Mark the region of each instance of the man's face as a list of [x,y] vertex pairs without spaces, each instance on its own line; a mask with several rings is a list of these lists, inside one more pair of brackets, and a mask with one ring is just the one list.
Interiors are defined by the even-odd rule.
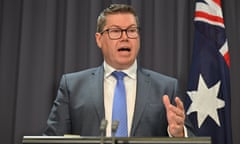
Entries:
[[[99,34],[101,33],[96,33],[96,40],[98,47],[102,49],[103,57],[104,55],[104,60],[111,66],[117,69],[125,69],[131,66],[134,62],[138,54],[140,46],[140,38],[138,33],[136,38],[129,38],[124,30],[122,33],[122,36],[118,39],[113,39],[115,40],[110,39],[107,31],[103,32],[105,33]],[[137,27],[136,19],[135,19],[134,15],[133,15],[129,13],[120,13],[116,14],[106,15],[106,24],[104,28],[102,29],[104,30],[112,28],[118,28],[125,29],[135,27]]]

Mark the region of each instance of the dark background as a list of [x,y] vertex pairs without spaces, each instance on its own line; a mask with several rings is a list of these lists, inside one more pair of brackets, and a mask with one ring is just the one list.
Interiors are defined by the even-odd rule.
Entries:
[[[45,127],[47,118],[54,99],[56,95],[58,85],[61,75],[68,72],[78,71],[83,69],[97,66],[102,63],[102,58],[100,49],[96,46],[94,34],[96,29],[96,19],[100,11],[111,3],[125,3],[133,5],[136,9],[141,23],[141,38],[140,63],[147,68],[178,78],[180,83],[182,93],[185,93],[191,61],[191,56],[193,41],[193,22],[194,0],[86,0],[0,0],[0,139],[1,144],[20,144],[23,135],[41,135]],[[232,121],[232,128],[234,144],[240,144],[240,122],[239,108],[240,98],[239,94],[240,76],[240,51],[239,47],[240,43],[240,29],[239,25],[240,19],[240,0],[223,0],[223,9],[231,60],[231,77]]]

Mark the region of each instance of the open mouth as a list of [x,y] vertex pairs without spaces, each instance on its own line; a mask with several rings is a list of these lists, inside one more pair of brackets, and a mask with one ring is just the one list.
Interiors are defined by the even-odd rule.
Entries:
[[130,52],[130,48],[128,48],[122,47],[124,48],[119,48],[118,51],[126,51]]

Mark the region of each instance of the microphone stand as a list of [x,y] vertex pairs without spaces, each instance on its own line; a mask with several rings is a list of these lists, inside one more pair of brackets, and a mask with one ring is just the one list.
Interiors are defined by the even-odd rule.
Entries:
[[99,143],[104,144],[104,136],[106,131],[107,123],[108,123],[107,120],[103,119],[102,120],[100,126],[101,138],[101,142]]
[[115,136],[117,129],[118,129],[119,121],[116,120],[112,122],[112,144],[115,144],[116,143]]

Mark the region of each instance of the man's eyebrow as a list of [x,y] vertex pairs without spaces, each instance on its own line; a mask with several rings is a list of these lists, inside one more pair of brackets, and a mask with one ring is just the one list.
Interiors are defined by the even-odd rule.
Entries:
[[[116,25],[112,25],[107,28],[121,28],[122,29],[120,26]],[[136,24],[132,24],[127,27],[126,28],[126,29],[132,27],[137,27],[137,25]]]

